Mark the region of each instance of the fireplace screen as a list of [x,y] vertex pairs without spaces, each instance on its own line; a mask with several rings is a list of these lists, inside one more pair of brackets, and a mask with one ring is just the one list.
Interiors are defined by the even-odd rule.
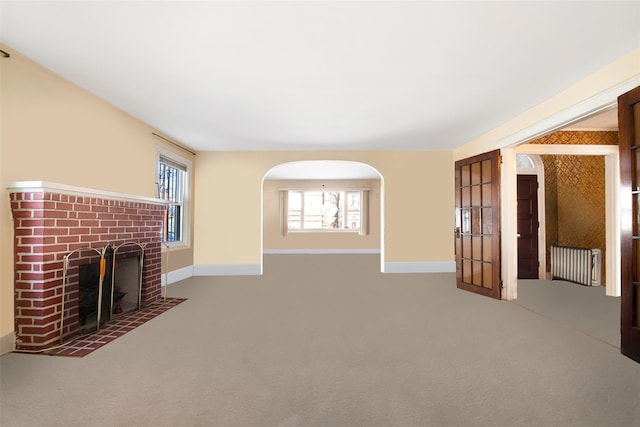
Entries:
[[[83,334],[94,332],[99,329],[98,322],[102,325],[108,320],[109,314],[110,287],[113,256],[113,251],[109,246],[104,254],[104,257],[95,262],[78,265],[78,298],[77,302],[78,308],[78,333]],[[105,274],[102,278],[100,274]],[[100,267],[104,264],[103,268]]]
[[134,242],[127,242],[115,247],[108,245],[100,249],[86,247],[75,250],[64,257],[63,300],[60,340],[80,334],[87,334],[99,331],[102,326],[121,315],[141,309],[142,283],[145,245]]

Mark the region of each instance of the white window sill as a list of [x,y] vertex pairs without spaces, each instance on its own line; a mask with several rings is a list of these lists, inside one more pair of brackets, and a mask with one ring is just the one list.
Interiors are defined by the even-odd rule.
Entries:
[[190,248],[190,245],[182,241],[177,241],[179,242],[161,242],[161,248],[163,252],[168,251],[181,250]]

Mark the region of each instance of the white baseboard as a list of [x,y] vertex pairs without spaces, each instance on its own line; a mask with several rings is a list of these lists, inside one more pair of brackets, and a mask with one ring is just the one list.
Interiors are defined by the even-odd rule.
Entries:
[[384,262],[384,273],[435,273],[446,272],[448,273],[456,271],[455,261],[443,262]]
[[[388,262],[384,263],[384,273],[452,273],[456,271],[455,261],[443,261],[441,262]],[[193,276],[224,276],[247,275],[262,275],[262,268],[260,264],[240,264],[226,265],[204,264],[202,265],[193,265]],[[328,254],[337,252],[324,252],[324,250],[318,250],[321,252],[295,252],[277,253],[281,254]],[[168,283],[174,283],[170,278]],[[185,278],[191,276],[186,276],[179,279]],[[344,253],[353,253],[351,252],[341,252]]]
[[214,265],[207,264],[205,265],[193,265],[193,276],[224,276],[247,275],[262,275],[262,267],[260,264]]
[[12,332],[11,333],[0,337],[0,355],[6,354],[11,352],[15,350],[15,334],[16,333]]
[[278,255],[285,254],[283,255],[296,254],[365,254],[379,254],[381,253],[380,249],[341,249],[336,249],[264,249],[262,254],[274,255]]
[[185,267],[175,270],[171,271],[166,274],[162,274],[161,281],[161,285],[164,286],[186,279],[194,275],[194,266],[193,265]]

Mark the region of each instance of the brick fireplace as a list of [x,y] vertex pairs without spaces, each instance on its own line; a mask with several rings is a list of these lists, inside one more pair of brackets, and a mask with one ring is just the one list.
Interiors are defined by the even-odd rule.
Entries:
[[129,242],[133,242],[144,245],[144,264],[142,268],[142,307],[157,302],[161,297],[161,245],[162,225],[166,207],[161,200],[48,183],[38,182],[14,182],[9,189],[14,225],[14,280],[16,348],[20,350],[43,350],[59,344],[63,326],[61,322],[63,305],[65,311],[64,336],[73,335],[73,328],[68,325],[78,322],[78,307],[77,273],[79,265],[95,261],[95,256],[77,257],[65,277],[76,277],[76,284],[66,282],[63,302],[64,257],[71,252],[86,247],[101,250],[110,245],[114,247]]

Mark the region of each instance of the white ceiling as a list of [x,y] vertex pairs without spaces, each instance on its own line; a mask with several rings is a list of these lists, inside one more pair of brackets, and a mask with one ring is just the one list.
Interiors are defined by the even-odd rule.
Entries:
[[324,1],[270,2],[219,1],[65,2],[1,2],[1,39],[4,45],[21,53],[142,120],[164,134],[198,150],[418,150],[449,149],[460,146],[575,83],[640,46],[640,2],[410,2]]

